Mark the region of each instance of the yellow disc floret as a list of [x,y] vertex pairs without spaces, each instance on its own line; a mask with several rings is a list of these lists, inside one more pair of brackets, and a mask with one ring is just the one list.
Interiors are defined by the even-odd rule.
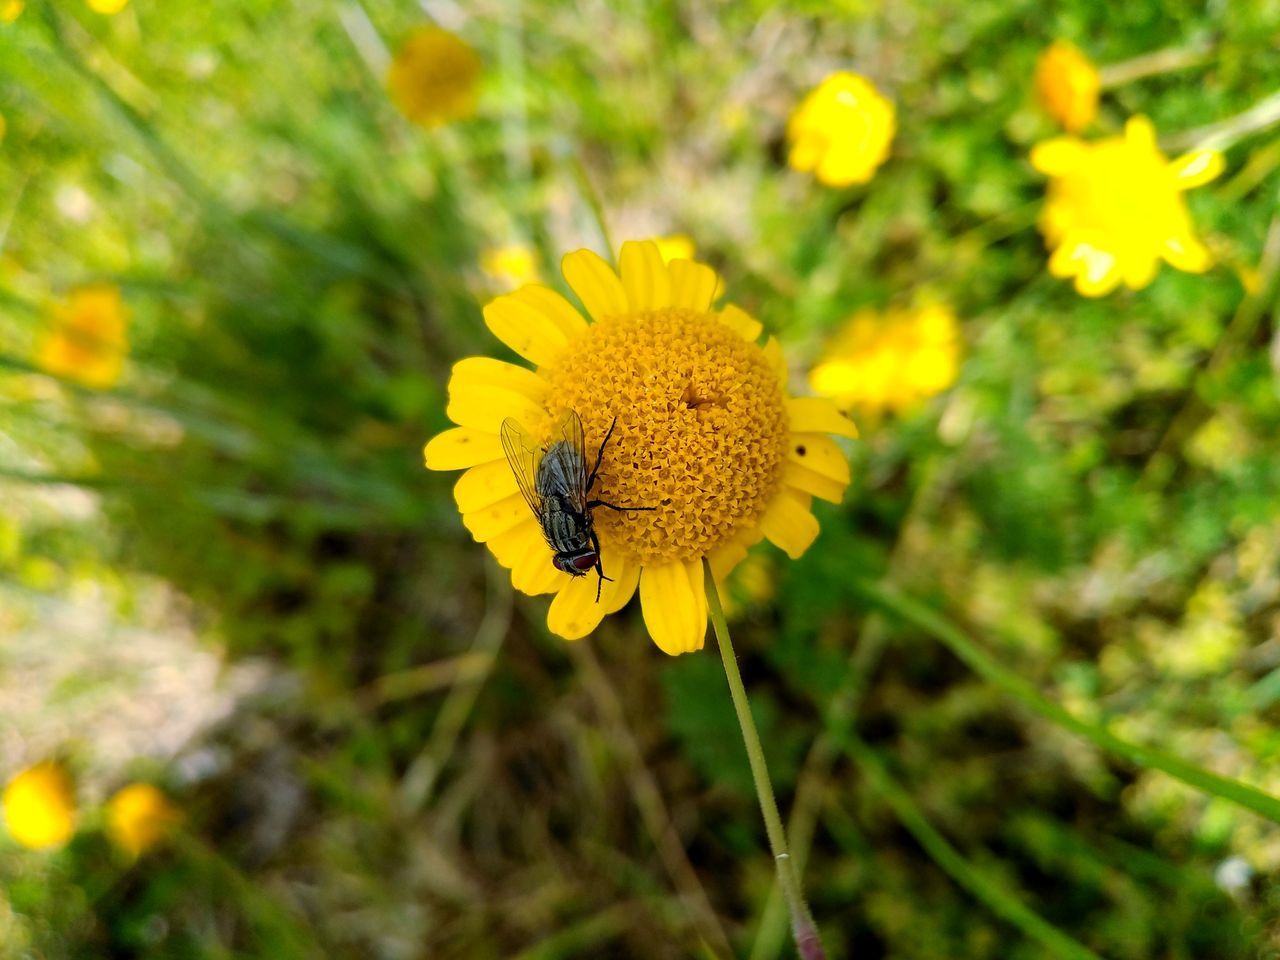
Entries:
[[544,375],[549,381],[548,408],[576,410],[583,421],[591,463],[615,416],[618,424],[609,442],[592,496],[620,506],[654,507],[647,511],[618,512],[598,507],[594,521],[614,550],[641,564],[703,555],[759,520],[780,484],[788,445],[788,425],[782,385],[763,352],[711,315],[677,307],[606,318],[596,323]]

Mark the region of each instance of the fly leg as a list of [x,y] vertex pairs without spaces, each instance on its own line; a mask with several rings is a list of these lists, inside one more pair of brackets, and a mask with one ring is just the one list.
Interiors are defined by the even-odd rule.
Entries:
[[618,512],[641,511],[651,511],[657,509],[654,507],[640,507],[620,506],[600,500],[591,500],[586,505],[586,509],[590,510],[597,506],[601,506],[609,508]]
[[603,571],[602,563],[600,559],[600,546],[597,534],[596,534],[593,528],[590,532],[590,538],[597,557],[595,568],[599,578],[598,581],[596,601],[599,604],[603,584],[606,580],[613,583],[613,579],[606,576]]
[[617,417],[615,416],[607,433],[599,448],[596,462],[589,477],[586,489],[589,491],[593,486],[602,462],[603,453],[616,427]]

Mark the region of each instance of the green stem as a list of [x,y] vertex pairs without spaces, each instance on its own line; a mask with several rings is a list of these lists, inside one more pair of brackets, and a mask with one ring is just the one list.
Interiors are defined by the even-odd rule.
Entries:
[[859,580],[854,587],[877,605],[911,623],[942,642],[975,672],[1043,717],[1103,749],[1140,766],[1159,770],[1202,792],[1228,800],[1271,820],[1280,822],[1280,800],[1244,783],[1218,775],[1156,749],[1127,741],[1110,732],[1106,727],[1080,719],[1039,693],[1030,683],[986,654],[964,632],[928,607],[889,588]]
[[873,788],[890,806],[899,820],[934,861],[957,883],[997,915],[1064,960],[1101,960],[1098,956],[1039,916],[1010,892],[963,856],[928,820],[907,792],[891,776],[879,756],[854,734],[846,736],[845,746]]
[[769,776],[764,754],[741,677],[714,576],[707,566],[705,577],[710,616],[717,639],[726,676],[748,756],[754,782],[779,880],[790,910],[793,934],[801,957],[805,960],[824,960],[825,955],[813,920],[803,896],[800,883],[788,847],[785,831]]

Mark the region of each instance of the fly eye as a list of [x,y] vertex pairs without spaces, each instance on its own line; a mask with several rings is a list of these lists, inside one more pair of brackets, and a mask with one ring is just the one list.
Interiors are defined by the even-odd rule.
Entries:
[[588,571],[594,567],[598,561],[598,556],[594,553],[589,553],[572,558],[572,563],[575,568],[581,571]]

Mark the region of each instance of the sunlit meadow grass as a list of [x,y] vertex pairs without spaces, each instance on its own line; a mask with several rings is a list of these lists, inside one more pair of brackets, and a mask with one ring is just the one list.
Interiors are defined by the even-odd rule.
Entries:
[[[779,957],[795,954],[722,665],[711,650],[664,658],[630,608],[571,644],[547,630],[547,600],[519,596],[459,521],[449,477],[422,471],[422,442],[448,428],[446,383],[456,360],[494,350],[481,307],[534,276],[559,289],[560,254],[586,247],[614,260],[625,240],[664,237],[721,274],[725,294],[781,341],[793,393],[828,384],[861,427],[844,502],[814,505],[822,533],[794,564],[765,543],[723,585],[735,649],[798,871],[829,957],[1267,957],[1275,953],[1280,672],[1280,409],[1274,323],[1280,260],[1277,15],[1269,4],[1016,3],[855,5],[240,3],[28,2],[0,6],[0,702],[32,675],[26,652],[87,649],[61,610],[94,598],[109,623],[164,623],[151,600],[162,589],[171,619],[261,681],[161,754],[112,759],[96,728],[42,741],[89,692],[126,701],[149,689],[86,661],[13,731],[0,730],[0,781],[49,758],[70,772],[74,819],[39,851],[10,830],[0,842],[0,956]],[[1135,116],[1149,117],[1163,158],[1220,150],[1222,172],[1160,207],[1208,258],[1111,270],[1095,235],[1046,249],[1045,198],[1061,169],[1033,152],[1065,132],[1089,145],[1122,137]],[[823,116],[807,117],[809,164],[796,164],[797,108],[831,75],[862,76],[885,102],[836,177],[817,174]],[[431,23],[459,41],[448,110],[407,95],[403,54]],[[1062,39],[1096,66],[1097,111],[1044,78],[1043,53]],[[1074,227],[1131,229],[1126,189],[1072,185]],[[946,312],[946,336],[915,336],[906,320],[926,308]],[[868,359],[905,372],[875,390]]]

